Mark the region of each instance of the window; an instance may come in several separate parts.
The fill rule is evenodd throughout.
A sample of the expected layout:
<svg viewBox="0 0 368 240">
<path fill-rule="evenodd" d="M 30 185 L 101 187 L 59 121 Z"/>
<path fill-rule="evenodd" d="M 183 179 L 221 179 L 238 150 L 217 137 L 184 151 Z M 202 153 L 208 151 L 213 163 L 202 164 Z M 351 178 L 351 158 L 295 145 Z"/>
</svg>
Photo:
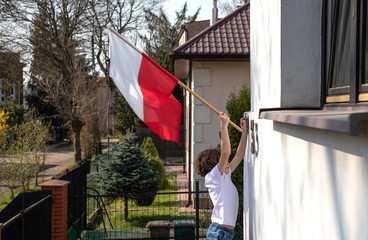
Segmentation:
<svg viewBox="0 0 368 240">
<path fill-rule="evenodd" d="M 0 97 L 1 101 L 4 101 L 5 99 L 5 91 L 6 90 L 2 89 L 0 91 Z"/>
<path fill-rule="evenodd" d="M 324 33 L 325 64 L 324 73 L 326 81 L 326 103 L 346 102 L 354 104 L 361 102 L 368 102 L 368 47 L 365 39 L 368 39 L 367 22 L 367 0 L 325 0 L 324 21 L 325 24 Z"/>
</svg>

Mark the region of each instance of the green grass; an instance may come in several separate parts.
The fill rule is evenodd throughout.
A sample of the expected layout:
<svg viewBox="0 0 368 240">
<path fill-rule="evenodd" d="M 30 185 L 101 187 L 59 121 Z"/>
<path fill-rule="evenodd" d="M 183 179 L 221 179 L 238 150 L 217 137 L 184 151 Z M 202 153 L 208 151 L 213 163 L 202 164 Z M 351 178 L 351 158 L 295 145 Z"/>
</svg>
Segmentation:
<svg viewBox="0 0 368 240">
<path fill-rule="evenodd" d="M 4 209 L 14 198 L 11 196 L 11 192 L 10 192 L 0 195 L 0 211 Z M 37 191 L 41 189 L 39 186 L 35 186 L 35 184 L 30 184 L 29 189 L 29 191 Z M 14 197 L 16 197 L 20 192 L 21 194 L 22 190 L 20 187 L 14 190 Z"/>
</svg>

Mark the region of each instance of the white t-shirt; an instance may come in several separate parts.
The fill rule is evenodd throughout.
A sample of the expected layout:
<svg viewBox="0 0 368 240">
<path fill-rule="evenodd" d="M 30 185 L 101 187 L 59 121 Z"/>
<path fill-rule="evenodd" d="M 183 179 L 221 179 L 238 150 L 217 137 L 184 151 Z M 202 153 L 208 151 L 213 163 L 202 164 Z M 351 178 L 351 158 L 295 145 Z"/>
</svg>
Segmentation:
<svg viewBox="0 0 368 240">
<path fill-rule="evenodd" d="M 221 175 L 218 169 L 217 164 L 205 177 L 205 186 L 208 188 L 210 197 L 213 203 L 214 207 L 212 214 L 211 221 L 220 224 L 232 226 L 235 226 L 237 218 L 239 199 L 237 190 L 231 180 L 231 169 L 229 169 L 229 173 L 227 175 L 224 171 L 222 175 Z"/>
</svg>

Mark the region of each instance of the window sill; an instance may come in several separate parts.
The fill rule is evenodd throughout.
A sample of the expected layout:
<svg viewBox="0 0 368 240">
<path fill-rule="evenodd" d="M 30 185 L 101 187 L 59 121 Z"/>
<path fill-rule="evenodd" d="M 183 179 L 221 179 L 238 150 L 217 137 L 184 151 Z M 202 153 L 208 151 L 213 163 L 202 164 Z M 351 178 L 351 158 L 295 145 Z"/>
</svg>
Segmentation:
<svg viewBox="0 0 368 240">
<path fill-rule="evenodd" d="M 266 119 L 284 123 L 326 130 L 345 133 L 351 135 L 359 135 L 359 123 L 364 121 L 368 121 L 368 110 L 360 111 L 355 110 L 343 111 L 319 110 L 296 110 L 274 109 L 260 109 L 259 119 Z"/>
</svg>

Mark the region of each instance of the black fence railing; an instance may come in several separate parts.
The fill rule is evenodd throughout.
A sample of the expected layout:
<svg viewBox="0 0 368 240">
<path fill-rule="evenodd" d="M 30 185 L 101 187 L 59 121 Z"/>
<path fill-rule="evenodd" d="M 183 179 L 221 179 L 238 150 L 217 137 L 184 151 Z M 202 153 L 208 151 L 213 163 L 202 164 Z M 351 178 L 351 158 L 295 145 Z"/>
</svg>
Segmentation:
<svg viewBox="0 0 368 240">
<path fill-rule="evenodd" d="M 0 212 L 0 221 L 3 225 L 1 229 L 1 239 L 17 239 L 21 240 L 30 239 L 47 240 L 51 239 L 51 192 L 46 190 L 42 191 L 21 193 Z"/>
<path fill-rule="evenodd" d="M 83 235 L 83 239 L 171 239 L 177 239 L 181 237 L 181 239 L 196 239 L 197 235 L 199 240 L 205 238 L 206 231 L 209 225 L 211 213 L 210 204 L 206 206 L 202 204 L 201 209 L 191 206 L 186 208 L 179 198 L 184 198 L 189 192 L 161 192 L 153 194 L 151 193 L 144 193 L 137 195 L 126 194 L 116 195 L 97 195 L 92 193 L 82 196 L 70 196 L 71 199 L 79 199 L 80 200 L 87 199 L 88 230 L 82 231 L 74 231 L 74 239 L 78 239 Z M 175 236 L 175 229 L 174 222 L 180 224 L 181 231 L 187 230 L 192 233 L 190 236 Z M 154 197 L 153 203 L 148 206 L 141 206 L 142 199 L 148 199 Z M 204 194 L 207 192 L 199 192 L 198 193 Z M 73 235 L 71 230 L 69 236 Z"/>
<path fill-rule="evenodd" d="M 94 191 L 88 190 L 88 194 L 81 196 L 70 196 L 70 198 L 81 200 L 87 199 L 87 228 L 83 229 L 73 229 L 69 231 L 68 238 L 72 240 L 77 239 L 133 239 L 137 240 L 150 239 L 205 239 L 207 230 L 211 222 L 212 204 L 207 191 L 181 192 L 163 191 L 156 193 L 129 194 L 109 195 L 99 195 Z M 141 206 L 142 199 L 148 199 L 154 196 L 154 201 L 150 204 L 146 206 Z M 242 230 L 236 232 L 234 239 L 242 239 Z M 191 204 L 187 206 L 187 198 L 190 193 L 193 200 Z"/>
<path fill-rule="evenodd" d="M 87 190 L 87 175 L 90 171 L 90 160 L 86 160 L 78 164 L 80 165 L 70 170 L 68 170 L 63 174 L 55 178 L 62 180 L 69 181 L 68 190 L 68 195 L 84 195 Z M 86 227 L 86 223 L 87 219 L 85 214 L 86 212 L 86 199 L 76 199 L 70 198 L 72 199 L 68 199 L 68 229 L 71 228 L 83 229 Z"/>
</svg>

